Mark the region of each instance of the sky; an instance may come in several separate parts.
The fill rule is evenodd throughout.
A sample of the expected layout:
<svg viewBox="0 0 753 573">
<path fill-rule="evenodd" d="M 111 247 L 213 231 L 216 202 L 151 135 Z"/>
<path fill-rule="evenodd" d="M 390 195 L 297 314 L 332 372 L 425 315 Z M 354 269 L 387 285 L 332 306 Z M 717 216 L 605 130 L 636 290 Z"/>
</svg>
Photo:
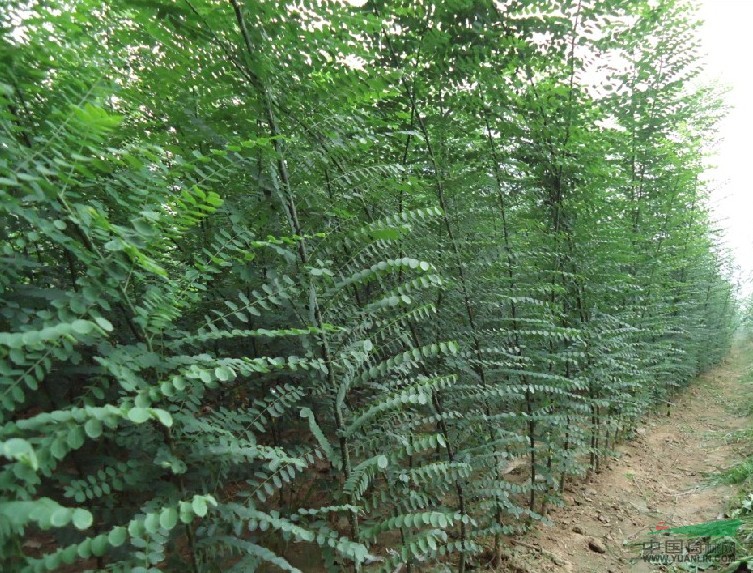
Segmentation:
<svg viewBox="0 0 753 573">
<path fill-rule="evenodd" d="M 753 33 L 750 24 L 753 20 L 753 0 L 695 0 L 700 8 L 700 17 L 705 21 L 700 33 L 707 59 L 707 77 L 729 87 L 725 100 L 731 108 L 727 117 L 721 124 L 719 134 L 722 139 L 717 148 L 718 155 L 711 161 L 717 166 L 707 174 L 713 183 L 712 206 L 721 226 L 726 232 L 726 240 L 734 255 L 745 283 L 742 290 L 747 294 L 753 292 Z"/>
</svg>

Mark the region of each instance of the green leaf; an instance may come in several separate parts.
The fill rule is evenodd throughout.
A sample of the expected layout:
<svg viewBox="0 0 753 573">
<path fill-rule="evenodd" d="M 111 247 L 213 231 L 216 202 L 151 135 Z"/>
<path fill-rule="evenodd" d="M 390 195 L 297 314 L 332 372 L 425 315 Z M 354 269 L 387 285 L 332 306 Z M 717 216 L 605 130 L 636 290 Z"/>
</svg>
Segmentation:
<svg viewBox="0 0 753 573">
<path fill-rule="evenodd" d="M 214 373 L 216 378 L 221 381 L 224 382 L 231 380 L 233 380 L 236 376 L 235 372 L 230 368 L 226 366 L 220 366 L 215 369 Z"/>
<path fill-rule="evenodd" d="M 107 535 L 103 534 L 96 537 L 91 540 L 91 550 L 93 555 L 98 556 L 102 556 L 106 553 L 109 542 Z"/>
<path fill-rule="evenodd" d="M 73 511 L 72 520 L 74 525 L 77 529 L 82 530 L 89 528 L 93 522 L 93 517 L 91 513 L 84 509 L 78 508 Z"/>
<path fill-rule="evenodd" d="M 58 528 L 63 527 L 68 524 L 71 520 L 73 512 L 71 509 L 66 508 L 62 507 L 59 507 L 50 514 L 49 520 L 51 525 Z"/>
<path fill-rule="evenodd" d="M 169 428 L 173 425 L 173 419 L 170 413 L 161 409 L 153 408 L 149 410 L 157 419 L 161 424 Z"/>
<path fill-rule="evenodd" d="M 86 320 L 79 319 L 72 322 L 71 325 L 72 330 L 79 334 L 85 335 L 90 333 L 94 328 L 92 323 Z"/>
<path fill-rule="evenodd" d="M 160 527 L 160 515 L 155 513 L 149 513 L 144 520 L 144 527 L 147 532 L 151 534 L 157 533 Z"/>
<path fill-rule="evenodd" d="M 102 423 L 97 419 L 92 418 L 87 421 L 84 426 L 84 429 L 86 433 L 90 438 L 95 439 L 101 435 L 103 430 Z"/>
<path fill-rule="evenodd" d="M 94 320 L 98 326 L 106 332 L 113 332 L 113 327 L 112 323 L 108 320 L 102 317 L 95 317 Z"/>
<path fill-rule="evenodd" d="M 38 467 L 38 463 L 35 451 L 29 442 L 20 438 L 12 438 L 0 443 L 0 455 L 8 458 L 17 460 L 27 465 L 36 471 Z"/>
<path fill-rule="evenodd" d="M 204 517 L 207 513 L 207 504 L 204 498 L 200 497 L 201 496 L 197 496 L 193 499 L 192 506 L 193 512 L 200 517 Z"/>
<path fill-rule="evenodd" d="M 127 418 L 131 421 L 137 424 L 143 423 L 150 419 L 150 414 L 148 409 L 146 408 L 135 407 L 128 410 L 127 414 Z"/>
<path fill-rule="evenodd" d="M 118 547 L 122 545 L 126 540 L 128 536 L 127 528 L 123 527 L 114 527 L 108 535 L 108 543 L 114 547 Z"/>
<path fill-rule="evenodd" d="M 165 529 L 169 530 L 173 529 L 176 525 L 178 521 L 178 512 L 175 508 L 171 507 L 163 509 L 160 514 L 159 521 L 161 526 Z"/>
</svg>

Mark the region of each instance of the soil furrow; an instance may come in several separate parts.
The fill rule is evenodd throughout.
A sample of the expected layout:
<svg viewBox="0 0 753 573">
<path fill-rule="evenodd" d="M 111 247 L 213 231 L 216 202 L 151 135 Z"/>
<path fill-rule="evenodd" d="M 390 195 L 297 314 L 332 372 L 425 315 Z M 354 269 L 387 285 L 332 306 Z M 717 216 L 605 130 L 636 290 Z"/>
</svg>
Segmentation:
<svg viewBox="0 0 753 573">
<path fill-rule="evenodd" d="M 662 547 L 656 553 L 667 554 L 667 542 L 679 537 L 649 535 L 658 528 L 688 525 L 723 517 L 729 501 L 737 494 L 737 486 L 715 484 L 711 477 L 720 471 L 736 464 L 746 456 L 746 444 L 736 440 L 736 432 L 752 426 L 750 411 L 743 406 L 753 400 L 753 387 L 742 380 L 750 367 L 753 347 L 749 342 L 739 342 L 723 363 L 701 376 L 675 397 L 669 418 L 665 412 L 647 417 L 639 427 L 633 440 L 620 446 L 618 458 L 611 460 L 601 472 L 571 486 L 565 496 L 566 506 L 553 509 L 549 515 L 552 525 L 539 527 L 510 553 L 500 570 L 531 573 L 570 571 L 577 573 L 642 572 L 662 570 L 660 566 L 641 559 L 644 543 L 654 538 Z"/>
</svg>

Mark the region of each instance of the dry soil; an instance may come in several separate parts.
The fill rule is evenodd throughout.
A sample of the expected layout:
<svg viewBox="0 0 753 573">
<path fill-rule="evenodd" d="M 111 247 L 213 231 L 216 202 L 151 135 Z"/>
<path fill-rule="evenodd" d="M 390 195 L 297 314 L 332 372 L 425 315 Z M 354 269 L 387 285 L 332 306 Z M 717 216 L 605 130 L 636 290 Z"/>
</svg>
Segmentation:
<svg viewBox="0 0 753 573">
<path fill-rule="evenodd" d="M 619 447 L 619 457 L 608 462 L 607 468 L 580 483 L 573 483 L 565 497 L 567 506 L 551 510 L 549 517 L 553 524 L 541 526 L 514 546 L 498 570 L 519 573 L 559 572 L 596 573 L 648 572 L 673 570 L 640 560 L 642 542 L 657 538 L 648 534 L 662 522 L 670 526 L 688 525 L 723 517 L 730 503 L 738 494 L 738 486 L 714 485 L 713 475 L 738 463 L 750 453 L 750 442 L 739 439 L 741 430 L 753 427 L 748 405 L 753 401 L 753 385 L 744 381 L 753 361 L 753 343 L 738 342 L 723 363 L 701 376 L 673 399 L 670 418 L 663 412 L 648 416 L 638 428 L 635 438 Z M 594 545 L 602 547 L 604 553 L 594 552 Z"/>
</svg>

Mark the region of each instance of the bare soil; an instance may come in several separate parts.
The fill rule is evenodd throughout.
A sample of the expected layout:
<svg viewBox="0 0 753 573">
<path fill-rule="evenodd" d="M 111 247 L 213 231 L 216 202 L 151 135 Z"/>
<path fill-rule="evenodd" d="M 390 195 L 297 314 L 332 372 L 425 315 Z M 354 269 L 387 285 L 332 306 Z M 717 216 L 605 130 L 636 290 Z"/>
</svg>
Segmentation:
<svg viewBox="0 0 753 573">
<path fill-rule="evenodd" d="M 750 444 L 736 440 L 736 432 L 753 426 L 749 408 L 743 407 L 753 401 L 753 385 L 742 382 L 753 361 L 753 343 L 740 341 L 723 363 L 701 376 L 674 398 L 669 418 L 664 411 L 647 417 L 639 427 L 635 439 L 618 447 L 618 457 L 609 461 L 606 468 L 583 482 L 573 484 L 565 498 L 566 506 L 553 509 L 549 515 L 552 525 L 542 525 L 514 545 L 497 571 L 520 573 L 571 572 L 576 573 L 609 573 L 662 571 L 673 570 L 640 559 L 642 541 L 649 541 L 649 532 L 664 524 L 671 527 L 698 523 L 723 517 L 730 503 L 738 494 L 738 486 L 715 485 L 711 477 L 741 461 L 749 453 Z M 595 551 L 593 545 L 601 545 L 602 553 Z"/>
</svg>

